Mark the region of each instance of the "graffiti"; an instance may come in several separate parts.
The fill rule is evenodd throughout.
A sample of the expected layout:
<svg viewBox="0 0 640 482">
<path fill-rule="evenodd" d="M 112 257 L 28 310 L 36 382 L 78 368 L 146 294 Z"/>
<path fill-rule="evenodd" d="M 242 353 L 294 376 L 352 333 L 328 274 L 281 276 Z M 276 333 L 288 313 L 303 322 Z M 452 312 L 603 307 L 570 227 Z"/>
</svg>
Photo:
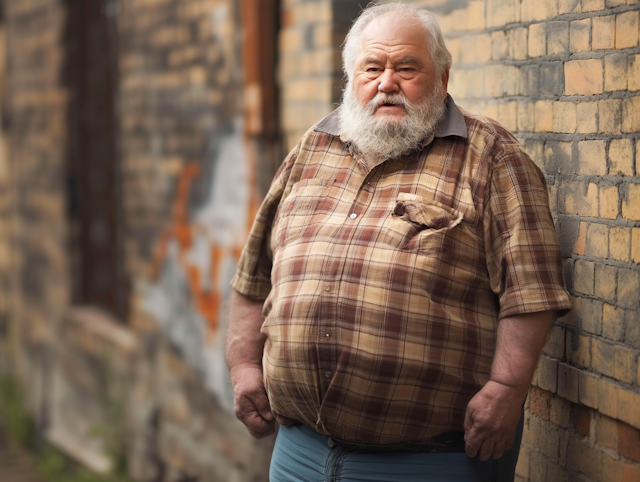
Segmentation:
<svg viewBox="0 0 640 482">
<path fill-rule="evenodd" d="M 180 352 L 187 363 L 201 375 L 207 387 L 217 395 L 222 405 L 231 410 L 232 398 L 224 361 L 222 326 L 224 307 L 230 289 L 229 284 L 247 234 L 248 217 L 251 211 L 250 176 L 249 162 L 243 140 L 241 123 L 237 122 L 231 133 L 218 137 L 218 144 L 206 161 L 212 164 L 209 194 L 206 200 L 190 212 L 188 201 L 193 181 L 202 171 L 197 163 L 186 164 L 180 175 L 170 225 L 159 239 L 150 278 L 143 286 L 143 308 L 157 320 L 161 328 Z"/>
</svg>

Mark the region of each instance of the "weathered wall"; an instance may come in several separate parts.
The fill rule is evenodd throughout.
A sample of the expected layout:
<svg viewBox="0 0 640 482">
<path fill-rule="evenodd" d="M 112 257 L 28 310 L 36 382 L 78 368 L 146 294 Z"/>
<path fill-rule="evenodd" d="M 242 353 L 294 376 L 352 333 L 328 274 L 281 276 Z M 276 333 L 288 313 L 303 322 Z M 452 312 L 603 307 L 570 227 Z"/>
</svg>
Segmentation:
<svg viewBox="0 0 640 482">
<path fill-rule="evenodd" d="M 6 130 L 8 149 L 3 165 L 4 183 L 0 189 L 3 206 L 2 250 L 4 259 L 2 268 L 7 280 L 3 294 L 6 298 L 5 331 L 7 349 L 12 352 L 15 371 L 29 388 L 29 399 L 34 409 L 39 406 L 50 359 L 50 344 L 57 324 L 67 307 L 70 297 L 68 262 L 65 246 L 67 231 L 65 204 L 66 191 L 65 170 L 67 97 L 63 76 L 64 58 L 62 44 L 65 33 L 65 10 L 59 0 L 40 0 L 31 2 L 7 1 L 3 3 L 7 50 L 3 86 L 3 126 Z"/>
<path fill-rule="evenodd" d="M 640 222 L 640 165 L 638 156 L 640 124 L 640 62 L 638 8 L 637 0 L 473 0 L 443 2 L 433 1 L 419 2 L 441 13 L 454 63 L 449 90 L 461 105 L 499 120 L 516 134 L 546 176 L 550 192 L 550 203 L 558 224 L 568 286 L 573 297 L 574 311 L 556 324 L 545 347 L 529 398 L 525 434 L 517 473 L 520 480 L 543 481 L 640 481 L 640 374 L 637 356 L 640 352 Z"/>
</svg>

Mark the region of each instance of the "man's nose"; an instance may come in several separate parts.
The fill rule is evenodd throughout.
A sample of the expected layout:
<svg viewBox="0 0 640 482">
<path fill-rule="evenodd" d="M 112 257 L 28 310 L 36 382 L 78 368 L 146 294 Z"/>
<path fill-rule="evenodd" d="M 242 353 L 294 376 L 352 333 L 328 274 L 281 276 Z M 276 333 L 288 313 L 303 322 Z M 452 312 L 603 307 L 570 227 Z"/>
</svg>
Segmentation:
<svg viewBox="0 0 640 482">
<path fill-rule="evenodd" d="M 386 69 L 378 79 L 377 79 L 379 83 L 378 87 L 378 91 L 385 93 L 391 93 L 399 91 L 399 87 L 396 78 L 394 69 Z"/>
</svg>

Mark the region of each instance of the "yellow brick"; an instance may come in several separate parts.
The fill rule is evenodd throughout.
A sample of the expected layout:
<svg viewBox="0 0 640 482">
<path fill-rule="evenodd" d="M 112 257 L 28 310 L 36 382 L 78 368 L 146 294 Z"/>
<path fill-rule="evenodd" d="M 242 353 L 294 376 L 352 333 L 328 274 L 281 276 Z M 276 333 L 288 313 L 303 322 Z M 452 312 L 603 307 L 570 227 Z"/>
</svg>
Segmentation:
<svg viewBox="0 0 640 482">
<path fill-rule="evenodd" d="M 546 31 L 547 29 L 547 55 L 563 55 L 569 51 L 569 22 L 554 21 L 547 24 Z"/>
<path fill-rule="evenodd" d="M 578 387 L 579 371 L 575 368 L 567 364 L 560 363 L 558 367 L 558 395 L 575 403 L 578 403 Z"/>
<path fill-rule="evenodd" d="M 589 223 L 584 222 L 580 222 L 580 225 L 577 239 L 573 247 L 573 253 L 579 255 L 584 255 L 586 247 L 586 240 L 587 230 Z"/>
<path fill-rule="evenodd" d="M 627 89 L 627 54 L 614 54 L 605 56 L 605 92 L 618 91 L 623 91 Z"/>
<path fill-rule="evenodd" d="M 640 395 L 624 389 L 622 388 L 618 388 L 617 393 L 617 408 L 618 418 L 623 421 L 636 428 L 640 428 L 640 410 L 637 409 L 640 407 Z M 629 478 L 623 479 L 630 481 L 635 479 Z M 635 473 L 640 474 L 640 469 Z"/>
<path fill-rule="evenodd" d="M 497 98 L 507 96 L 520 95 L 522 88 L 522 72 L 518 67 L 502 65 L 490 65 L 485 68 L 485 90 L 486 96 Z"/>
<path fill-rule="evenodd" d="M 640 55 L 629 56 L 628 63 L 628 90 L 633 92 L 640 90 Z"/>
<path fill-rule="evenodd" d="M 520 13 L 522 22 L 540 20 L 545 20 L 553 17 L 557 15 L 557 5 L 556 0 L 522 0 Z"/>
<path fill-rule="evenodd" d="M 601 413 L 613 418 L 618 418 L 618 387 L 609 382 L 604 378 L 600 378 L 598 385 L 598 406 Z"/>
<path fill-rule="evenodd" d="M 614 376 L 616 379 L 626 383 L 632 383 L 635 378 L 635 357 L 633 351 L 623 346 L 615 346 L 615 365 Z M 636 411 L 640 406 L 640 405 L 636 405 Z"/>
<path fill-rule="evenodd" d="M 612 139 L 609 146 L 609 175 L 620 176 L 633 176 L 633 143 L 631 139 Z"/>
<path fill-rule="evenodd" d="M 332 44 L 332 33 L 333 31 L 331 23 L 326 23 L 324 24 L 316 25 L 313 30 L 313 43 L 314 47 L 330 47 Z"/>
<path fill-rule="evenodd" d="M 615 267 L 610 266 L 598 263 L 595 268 L 595 296 L 599 298 L 613 302 L 615 301 L 616 291 L 616 279 L 617 271 Z M 604 322 L 604 314 L 603 316 L 602 331 L 605 327 Z"/>
<path fill-rule="evenodd" d="M 455 69 L 451 72 L 451 76 L 449 84 L 449 91 L 454 97 L 468 99 L 483 97 L 484 95 L 484 73 L 483 69 Z"/>
<path fill-rule="evenodd" d="M 632 48 L 638 46 L 638 24 L 638 11 L 630 11 L 616 15 L 615 38 L 615 48 L 617 49 Z"/>
<path fill-rule="evenodd" d="M 529 25 L 528 38 L 528 54 L 530 58 L 538 58 L 546 55 L 546 29 L 544 23 L 537 24 Z"/>
<path fill-rule="evenodd" d="M 591 223 L 587 230 L 586 255 L 590 257 L 594 257 L 602 259 L 606 259 L 608 256 L 608 228 L 606 225 L 602 224 Z"/>
<path fill-rule="evenodd" d="M 636 96 L 628 99 L 624 99 L 622 103 L 622 133 L 635 133 L 640 132 L 640 96 Z"/>
<path fill-rule="evenodd" d="M 622 309 L 607 303 L 605 303 L 603 307 L 603 336 L 615 341 L 622 341 L 624 338 L 624 328 L 625 310 Z M 615 291 L 615 281 L 611 282 L 612 287 L 612 291 Z M 610 271 L 616 271 L 610 267 Z"/>
<path fill-rule="evenodd" d="M 635 161 L 636 165 L 636 169 L 635 173 L 640 174 L 640 139 L 636 139 L 636 159 Z"/>
<path fill-rule="evenodd" d="M 487 27 L 495 27 L 502 26 L 519 21 L 519 2 L 515 0 L 486 0 L 486 7 Z M 480 11 L 480 16 L 484 16 L 484 12 Z"/>
<path fill-rule="evenodd" d="M 601 140 L 587 140 L 578 142 L 579 174 L 586 175 L 595 175 L 599 176 L 606 175 L 607 169 L 605 151 L 605 141 Z"/>
<path fill-rule="evenodd" d="M 640 280 L 638 272 L 631 269 L 624 269 L 622 268 L 618 270 L 618 287 L 617 300 L 618 304 L 624 307 L 631 307 L 638 303 L 638 295 L 640 288 Z"/>
<path fill-rule="evenodd" d="M 528 28 L 518 28 L 516 29 L 512 29 L 508 31 L 509 53 L 509 58 L 516 60 L 523 60 L 527 58 L 528 52 L 527 48 Z"/>
<path fill-rule="evenodd" d="M 486 27 L 485 8 L 485 4 L 484 0 L 474 0 L 469 3 L 468 8 L 468 26 L 469 30 L 481 30 Z M 519 17 L 517 7 L 517 3 L 513 0 L 507 0 L 514 4 L 515 16 L 513 21 L 519 21 Z"/>
<path fill-rule="evenodd" d="M 591 374 L 581 370 L 578 375 L 579 395 L 580 404 L 596 409 L 598 408 L 598 378 Z"/>
<path fill-rule="evenodd" d="M 620 132 L 622 121 L 622 99 L 606 99 L 599 102 L 599 129 L 601 133 L 615 134 Z"/>
<path fill-rule="evenodd" d="M 615 45 L 615 36 L 616 20 L 615 16 L 611 15 L 610 16 L 598 17 L 594 17 L 592 20 L 592 47 L 594 50 L 603 49 L 613 49 Z"/>
<path fill-rule="evenodd" d="M 470 63 L 485 62 L 490 60 L 492 52 L 491 45 L 491 35 L 487 34 L 476 34 L 472 35 L 466 35 L 460 39 L 461 43 L 460 44 L 461 51 L 460 55 L 461 59 L 461 63 Z"/>
<path fill-rule="evenodd" d="M 634 221 L 640 221 L 640 184 L 627 184 L 628 191 L 627 195 L 623 197 L 622 208 L 622 216 L 626 219 Z"/>
<path fill-rule="evenodd" d="M 598 189 L 597 185 L 593 183 L 588 183 L 586 193 L 583 187 L 583 183 L 578 182 L 566 183 L 565 208 L 566 214 L 575 214 L 586 217 L 598 217 Z"/>
<path fill-rule="evenodd" d="M 551 132 L 553 129 L 553 121 L 552 108 L 553 102 L 546 100 L 536 101 L 534 108 L 535 128 L 535 132 Z"/>
<path fill-rule="evenodd" d="M 517 463 L 515 471 L 516 476 L 521 478 L 524 480 L 529 480 L 529 469 L 530 461 L 529 452 L 523 447 L 521 447 L 519 454 Z"/>
<path fill-rule="evenodd" d="M 514 101 L 498 104 L 498 115 L 497 120 L 508 130 L 513 132 L 517 130 L 516 116 L 516 107 L 517 103 Z"/>
<path fill-rule="evenodd" d="M 555 393 L 557 389 L 558 371 L 558 365 L 556 360 L 545 356 L 541 356 L 538 362 L 536 373 L 536 385 L 544 390 Z"/>
<path fill-rule="evenodd" d="M 594 286 L 595 266 L 593 262 L 582 260 L 576 260 L 574 267 L 574 288 L 576 292 L 588 295 L 594 295 Z"/>
<path fill-rule="evenodd" d="M 602 61 L 597 59 L 588 59 L 584 60 L 579 60 L 569 61 L 565 63 L 565 95 L 588 95 L 599 94 L 603 92 L 603 72 Z"/>
<path fill-rule="evenodd" d="M 597 122 L 598 106 L 597 102 L 579 102 L 577 105 L 577 133 L 597 133 Z"/>
<path fill-rule="evenodd" d="M 583 367 L 589 367 L 591 363 L 590 356 L 590 337 L 578 334 L 575 330 L 567 330 L 565 341 L 565 346 L 567 361 L 573 364 Z"/>
<path fill-rule="evenodd" d="M 581 0 L 558 0 L 558 15 L 573 13 L 581 13 Z"/>
<path fill-rule="evenodd" d="M 554 132 L 565 133 L 574 133 L 576 129 L 576 104 L 569 102 L 555 102 L 553 105 L 553 122 L 552 127 Z"/>
<path fill-rule="evenodd" d="M 517 130 L 520 132 L 534 132 L 534 103 L 527 101 L 517 101 Z"/>
<path fill-rule="evenodd" d="M 299 51 L 303 49 L 304 42 L 303 35 L 303 28 L 286 28 L 288 29 L 281 30 L 279 36 L 279 50 L 280 54 L 290 52 Z"/>
<path fill-rule="evenodd" d="M 632 228 L 631 257 L 632 261 L 637 264 L 640 264 L 640 228 L 636 228 Z"/>
<path fill-rule="evenodd" d="M 498 30 L 491 33 L 491 56 L 492 60 L 504 60 L 508 59 L 509 53 L 509 43 L 507 37 L 507 32 L 502 30 Z"/>
<path fill-rule="evenodd" d="M 570 52 L 572 53 L 590 51 L 590 45 L 591 21 L 590 17 L 582 20 L 574 21 L 570 23 Z"/>
<path fill-rule="evenodd" d="M 609 244 L 610 258 L 617 261 L 627 262 L 629 258 L 630 232 L 629 228 L 623 227 L 611 227 L 609 233 Z"/>
<path fill-rule="evenodd" d="M 606 219 L 616 219 L 618 216 L 618 203 L 619 199 L 618 194 L 618 190 L 617 186 L 612 186 L 608 188 L 600 188 L 600 217 Z"/>
<path fill-rule="evenodd" d="M 582 12 L 591 12 L 604 10 L 605 6 L 605 0 L 582 0 Z"/>
<path fill-rule="evenodd" d="M 627 348 L 594 339 L 592 343 L 593 358 L 592 359 L 592 368 L 597 371 L 605 375 L 627 383 L 632 383 L 635 378 L 635 369 L 633 352 Z"/>
</svg>

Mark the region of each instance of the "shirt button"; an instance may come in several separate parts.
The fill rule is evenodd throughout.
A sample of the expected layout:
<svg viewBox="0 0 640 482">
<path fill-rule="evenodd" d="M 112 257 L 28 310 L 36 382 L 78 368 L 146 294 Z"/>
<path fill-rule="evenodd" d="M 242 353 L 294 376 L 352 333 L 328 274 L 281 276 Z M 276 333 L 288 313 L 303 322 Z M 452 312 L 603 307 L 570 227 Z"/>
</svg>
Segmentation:
<svg viewBox="0 0 640 482">
<path fill-rule="evenodd" d="M 325 377 L 327 378 L 331 378 L 331 374 L 332 375 L 330 371 L 326 371 L 325 373 Z"/>
<path fill-rule="evenodd" d="M 351 219 L 355 219 L 357 216 L 357 214 L 355 213 L 351 213 L 350 216 Z"/>
<path fill-rule="evenodd" d="M 325 336 L 328 337 L 331 335 L 327 333 Z"/>
<path fill-rule="evenodd" d="M 328 292 L 332 289 L 328 286 L 323 289 L 327 292 Z"/>
</svg>

